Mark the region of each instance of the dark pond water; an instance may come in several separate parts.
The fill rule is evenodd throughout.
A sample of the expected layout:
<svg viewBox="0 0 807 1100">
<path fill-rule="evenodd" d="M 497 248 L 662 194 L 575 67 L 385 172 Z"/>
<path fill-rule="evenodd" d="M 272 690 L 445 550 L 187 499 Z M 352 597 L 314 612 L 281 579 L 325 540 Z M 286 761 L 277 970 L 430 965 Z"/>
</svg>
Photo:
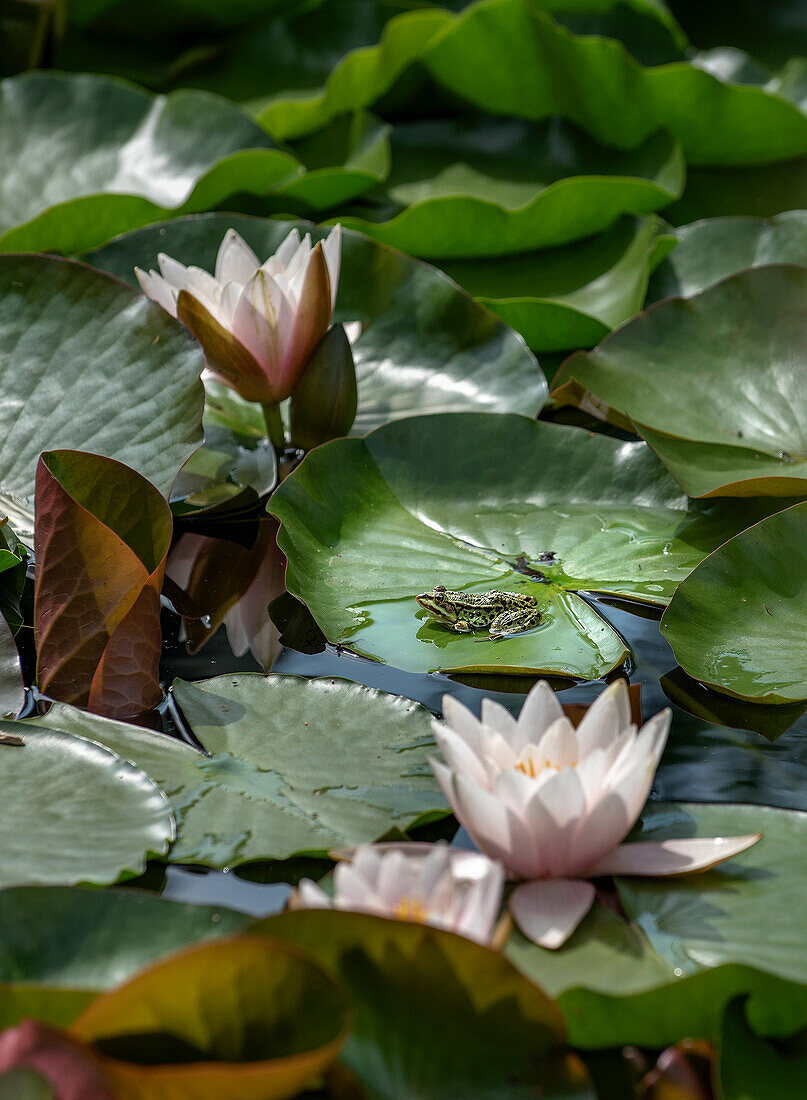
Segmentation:
<svg viewBox="0 0 807 1100">
<path fill-rule="evenodd" d="M 807 707 L 754 707 L 727 699 L 694 683 L 677 668 L 671 649 L 659 631 L 657 618 L 592 598 L 598 610 L 627 641 L 633 656 L 630 681 L 642 684 L 642 702 L 645 718 L 666 706 L 674 708 L 672 731 L 651 797 L 669 800 L 759 803 L 807 811 Z M 443 693 L 450 692 L 478 713 L 482 698 L 490 695 L 517 714 L 525 697 L 522 691 L 500 691 L 455 683 L 442 676 L 409 674 L 324 644 L 308 614 L 287 597 L 278 600 L 278 568 L 254 575 L 249 598 L 259 614 L 242 615 L 234 625 L 231 614 L 217 630 L 215 612 L 203 620 L 204 629 L 185 622 L 170 609 L 164 615 L 163 682 L 170 683 L 175 677 L 198 680 L 225 673 L 263 671 L 263 665 L 249 652 L 248 643 L 274 672 L 308 676 L 337 676 L 416 700 L 439 714 Z M 223 904 L 258 916 L 282 908 L 290 889 L 286 884 L 248 882 L 236 872 L 223 873 L 169 866 L 162 889 L 164 896 L 189 902 Z M 206 580 L 197 572 L 193 595 L 197 604 L 213 607 L 223 594 L 219 591 L 222 559 L 233 548 L 250 541 L 242 524 L 207 529 L 204 542 L 187 543 L 195 555 L 201 546 L 220 572 Z M 602 682 L 569 686 L 562 690 L 563 702 L 591 702 L 602 689 Z M 282 630 L 270 628 L 264 609 L 271 603 L 273 619 Z M 191 653 L 184 634 L 195 632 L 196 651 Z M 183 582 L 181 571 L 174 567 L 174 575 Z"/>
</svg>

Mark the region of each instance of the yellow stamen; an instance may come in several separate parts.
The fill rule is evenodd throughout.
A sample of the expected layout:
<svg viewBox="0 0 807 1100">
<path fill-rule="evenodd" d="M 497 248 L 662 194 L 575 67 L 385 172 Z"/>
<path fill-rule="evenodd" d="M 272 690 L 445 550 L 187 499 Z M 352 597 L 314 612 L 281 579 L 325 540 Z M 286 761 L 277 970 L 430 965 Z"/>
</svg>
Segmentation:
<svg viewBox="0 0 807 1100">
<path fill-rule="evenodd" d="M 426 923 L 428 918 L 428 911 L 419 899 L 415 898 L 401 897 L 398 902 L 393 913 L 394 918 L 403 921 L 408 921 L 416 923 Z"/>
</svg>

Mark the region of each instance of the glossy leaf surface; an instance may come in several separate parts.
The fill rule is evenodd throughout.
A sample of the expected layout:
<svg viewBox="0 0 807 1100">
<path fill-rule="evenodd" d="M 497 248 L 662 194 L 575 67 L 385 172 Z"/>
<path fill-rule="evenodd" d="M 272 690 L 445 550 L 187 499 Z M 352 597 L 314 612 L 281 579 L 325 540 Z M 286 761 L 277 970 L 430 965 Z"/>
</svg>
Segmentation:
<svg viewBox="0 0 807 1100">
<path fill-rule="evenodd" d="M 633 422 L 685 490 L 692 496 L 769 494 L 795 497 L 807 493 L 807 372 L 804 367 L 807 342 L 807 268 L 790 265 L 773 265 L 736 273 L 690 299 L 663 301 L 619 330 L 591 353 L 579 353 L 564 364 L 556 381 L 559 400 L 570 390 L 575 403 L 593 405 L 612 420 Z"/>
<path fill-rule="evenodd" d="M 287 588 L 306 603 L 329 640 L 407 671 L 548 673 L 590 679 L 600 677 L 622 663 L 628 654 L 622 641 L 579 594 L 582 590 L 664 607 L 679 582 L 704 555 L 743 525 L 747 512 L 731 505 L 691 506 L 645 446 L 520 417 L 464 414 L 434 418 L 418 417 L 379 429 L 362 440 L 339 440 L 313 451 L 273 495 L 269 508 L 282 521 L 278 542 L 288 557 Z M 437 584 L 474 593 L 499 589 L 534 596 L 544 617 L 535 629 L 492 640 L 485 631 L 459 635 L 427 618 L 414 599 Z"/>
<path fill-rule="evenodd" d="M 45 256 L 0 256 L 0 465 L 3 489 L 21 496 L 33 495 L 37 461 L 41 451 L 62 448 L 85 450 L 115 458 L 143 474 L 165 495 L 184 461 L 200 443 L 203 388 L 199 380 L 204 358 L 181 325 L 149 301 L 101 273 L 75 263 Z"/>
<path fill-rule="evenodd" d="M 22 887 L 3 890 L 0 894 L 0 1027 L 13 1026 L 26 1016 L 34 1016 L 64 1027 L 101 991 L 117 985 L 151 963 L 190 944 L 241 930 L 248 918 L 224 908 L 176 903 L 136 889 L 100 890 L 60 887 Z"/>
<path fill-rule="evenodd" d="M 11 78 L 0 85 L 0 155 L 4 164 L 0 226 L 0 251 L 52 251 L 70 255 L 98 245 L 116 235 L 157 220 L 170 211 L 206 209 L 238 191 L 264 194 L 303 169 L 294 157 L 277 149 L 267 134 L 232 103 L 204 93 L 183 90 L 161 98 L 127 84 L 99 76 L 39 72 Z"/>
<path fill-rule="evenodd" d="M 798 104 L 798 80 L 767 85 L 769 74 L 750 65 L 754 73 L 741 72 L 740 57 L 728 75 L 707 58 L 646 67 L 632 58 L 617 40 L 572 33 L 528 0 L 484 0 L 461 13 L 451 28 L 428 44 L 424 61 L 430 73 L 450 90 L 493 113 L 540 119 L 557 115 L 578 124 L 601 141 L 623 148 L 634 146 L 658 128 L 665 127 L 680 141 L 688 164 L 746 164 L 785 159 L 807 152 L 807 117 Z M 471 57 L 485 70 L 486 80 L 479 81 L 477 65 L 468 64 Z"/>
<path fill-rule="evenodd" d="M 654 300 L 675 295 L 689 297 L 735 272 L 760 265 L 786 263 L 807 266 L 807 213 L 802 210 L 793 210 L 771 218 L 739 217 L 717 217 L 679 227 L 674 231 L 677 243 L 664 264 L 660 267 L 653 280 L 652 291 Z"/>
<path fill-rule="evenodd" d="M 564 1024 L 559 1010 L 539 989 L 525 980 L 499 953 L 464 938 L 426 926 L 358 914 L 324 911 L 283 913 L 258 924 L 254 931 L 296 943 L 311 952 L 345 987 L 354 1010 L 354 1029 L 342 1058 L 374 1095 L 389 1100 L 427 1096 L 437 1099 L 465 1095 L 488 1099 L 532 1094 L 537 1087 L 545 1097 L 585 1100 L 593 1096 L 583 1066 L 564 1049 Z"/>
<path fill-rule="evenodd" d="M 659 840 L 665 837 L 739 835 L 760 831 L 763 839 L 747 852 L 703 874 L 666 879 L 617 879 L 618 897 L 631 924 L 601 905 L 594 908 L 564 947 L 554 952 L 531 945 L 516 933 L 507 944 L 507 956 L 559 1001 L 569 1022 L 572 1042 L 594 1047 L 620 1045 L 628 1040 L 650 1046 L 662 1046 L 688 1033 L 709 1038 L 717 1036 L 723 1006 L 740 992 L 752 993 L 751 1012 L 757 1028 L 783 1033 L 807 1023 L 807 955 L 798 920 L 807 888 L 803 839 L 807 825 L 805 813 L 755 806 L 649 802 L 642 816 L 640 830 L 630 839 Z"/>
<path fill-rule="evenodd" d="M 376 840 L 393 827 L 404 830 L 423 818 L 443 815 L 447 810 L 426 759 L 434 750 L 427 711 L 410 701 L 344 681 L 246 674 L 218 677 L 199 685 L 176 681 L 173 691 L 181 710 L 209 756 L 175 740 L 121 723 L 104 721 L 69 707 L 53 708 L 39 723 L 87 735 L 134 761 L 156 779 L 173 802 L 178 821 L 178 838 L 170 853 L 172 861 L 228 867 L 257 859 L 284 859 L 296 854 L 324 855 L 331 848 Z"/>
<path fill-rule="evenodd" d="M 591 239 L 556 248 L 497 259 L 441 262 L 444 270 L 478 300 L 523 335 L 530 347 L 537 352 L 561 351 L 595 344 L 643 308 L 651 271 L 675 243 L 675 238 L 661 232 L 658 219 L 621 219 L 607 231 Z"/>
<path fill-rule="evenodd" d="M 435 269 L 346 230 L 343 236 L 339 290 L 334 318 L 335 322 L 361 322 L 361 333 L 352 345 L 358 384 L 358 409 L 353 431 L 359 435 L 384 422 L 427 410 L 471 409 L 538 412 L 547 394 L 542 373 L 521 339 Z M 229 227 L 236 229 L 262 259 L 274 252 L 291 229 L 292 224 L 233 215 L 209 215 L 176 221 L 131 234 L 88 257 L 88 261 L 133 284 L 133 267 L 154 268 L 158 252 L 166 252 L 181 262 L 212 270 L 219 245 Z M 327 233 L 304 223 L 299 227 L 319 240 Z"/>
<path fill-rule="evenodd" d="M 788 703 L 807 698 L 807 666 L 804 660 L 804 639 L 807 628 L 807 503 L 799 504 L 773 515 L 735 536 L 702 562 L 678 590 L 660 625 L 680 664 L 692 676 L 714 688 L 740 698 L 765 703 Z"/>
<path fill-rule="evenodd" d="M 480 120 L 439 120 L 395 126 L 392 136 L 392 172 L 385 185 L 378 218 L 340 218 L 341 222 L 383 242 L 424 258 L 497 256 L 555 246 L 603 231 L 622 214 L 647 214 L 678 198 L 683 188 L 683 163 L 676 143 L 666 132 L 652 135 L 636 149 L 623 154 L 599 145 L 580 132 L 555 120 L 547 123 L 531 123 L 521 119 L 484 118 Z"/>
<path fill-rule="evenodd" d="M 35 548 L 37 566 L 35 585 L 35 628 L 38 686 L 45 695 L 112 717 L 137 717 L 155 706 L 162 696 L 159 680 L 160 646 L 160 595 L 173 526 L 169 506 L 154 486 L 138 473 L 111 459 L 83 452 L 62 450 L 43 453 L 37 470 Z M 66 571 L 73 583 L 65 585 Z"/>
<path fill-rule="evenodd" d="M 64 733 L 26 728 L 21 744 L 0 744 L 0 780 L 4 789 L 5 809 L 0 825 L 3 859 L 0 869 L 0 887 L 19 885 L 67 885 L 87 882 L 102 884 L 142 872 L 148 854 L 165 855 L 175 834 L 174 818 L 168 801 L 152 778 L 112 751 L 85 739 Z M 18 737 L 22 728 L 15 723 L 2 722 L 0 728 Z"/>
<path fill-rule="evenodd" d="M 227 1095 L 234 1100 L 251 1100 L 256 1096 L 277 1100 L 293 1097 L 333 1061 L 345 1039 L 348 1022 L 343 994 L 334 982 L 305 954 L 264 938 L 241 936 L 195 947 L 149 968 L 122 986 L 98 997 L 73 1024 L 70 1033 L 102 1050 L 101 1065 L 123 1100 L 180 1100 L 188 1096 L 211 1100 Z"/>
</svg>

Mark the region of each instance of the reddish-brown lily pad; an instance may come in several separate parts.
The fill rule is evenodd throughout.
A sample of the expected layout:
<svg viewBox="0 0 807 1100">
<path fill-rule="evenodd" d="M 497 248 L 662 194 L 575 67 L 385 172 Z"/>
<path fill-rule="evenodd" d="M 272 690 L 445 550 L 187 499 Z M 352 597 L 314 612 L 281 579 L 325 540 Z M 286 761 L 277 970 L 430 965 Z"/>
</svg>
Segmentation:
<svg viewBox="0 0 807 1100">
<path fill-rule="evenodd" d="M 38 660 L 37 679 L 40 690 L 52 697 L 110 717 L 123 718 L 140 715 L 159 701 L 160 593 L 172 528 L 170 507 L 154 486 L 137 472 L 108 457 L 68 450 L 43 453 L 37 468 L 35 542 L 36 573 L 34 618 Z"/>
</svg>

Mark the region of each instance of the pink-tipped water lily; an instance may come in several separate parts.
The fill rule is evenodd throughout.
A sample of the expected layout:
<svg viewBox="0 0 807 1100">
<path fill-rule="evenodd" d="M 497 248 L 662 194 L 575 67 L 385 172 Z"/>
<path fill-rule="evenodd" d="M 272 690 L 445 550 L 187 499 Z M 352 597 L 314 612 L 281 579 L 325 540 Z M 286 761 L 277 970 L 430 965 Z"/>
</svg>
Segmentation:
<svg viewBox="0 0 807 1100">
<path fill-rule="evenodd" d="M 334 893 L 332 898 L 310 880 L 301 880 L 292 904 L 294 908 L 327 908 L 370 913 L 380 916 L 432 925 L 483 943 L 490 941 L 501 904 L 504 881 L 502 865 L 477 852 L 450 849 L 446 844 L 424 845 L 409 844 L 402 847 L 362 845 L 357 848 L 349 861 L 339 863 L 334 872 Z"/>
<path fill-rule="evenodd" d="M 261 264 L 255 253 L 233 229 L 228 230 L 219 249 L 214 276 L 199 267 L 187 267 L 165 254 L 158 255 L 159 272 L 134 269 L 143 292 L 173 316 L 184 322 L 203 346 L 208 368 L 248 400 L 272 406 L 290 396 L 314 349 L 330 327 L 338 286 L 341 250 L 341 227 L 336 225 L 326 239 L 313 245 L 309 233 L 301 240 L 297 228 L 290 232 L 274 255 Z"/>
<path fill-rule="evenodd" d="M 510 911 L 524 935 L 545 947 L 558 947 L 568 938 L 593 904 L 596 891 L 589 878 L 607 875 L 680 875 L 704 870 L 749 848 L 760 835 L 623 843 L 646 802 L 669 732 L 671 713 L 668 709 L 654 716 L 639 731 L 631 721 L 629 695 L 622 679 L 603 691 L 575 730 L 550 687 L 542 680 L 529 693 L 518 719 L 494 701 L 483 700 L 480 721 L 450 695 L 444 698 L 444 723 L 432 723 L 445 763 L 433 760 L 432 767 L 457 818 L 480 850 L 503 863 L 510 878 L 519 881 L 509 899 Z"/>
</svg>

